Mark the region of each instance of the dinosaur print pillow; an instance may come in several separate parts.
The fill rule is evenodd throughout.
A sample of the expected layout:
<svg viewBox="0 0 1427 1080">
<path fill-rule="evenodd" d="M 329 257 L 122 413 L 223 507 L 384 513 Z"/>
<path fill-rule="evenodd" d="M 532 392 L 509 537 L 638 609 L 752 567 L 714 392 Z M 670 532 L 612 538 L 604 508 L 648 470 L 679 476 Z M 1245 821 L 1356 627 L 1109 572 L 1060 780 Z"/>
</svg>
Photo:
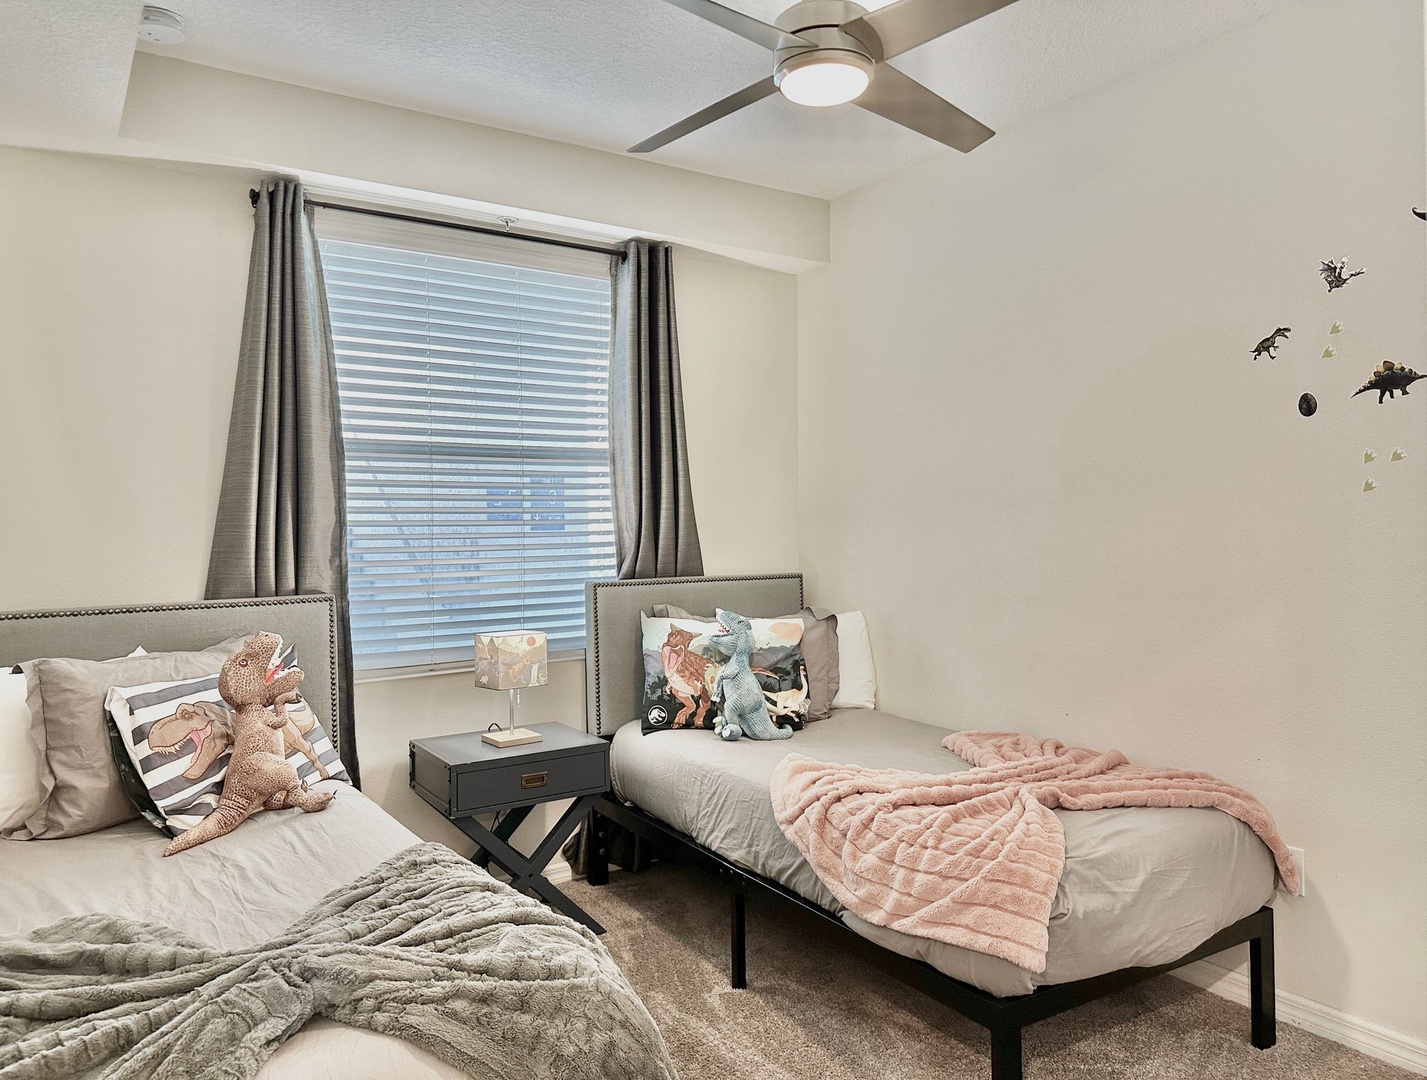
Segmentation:
<svg viewBox="0 0 1427 1080">
<path fill-rule="evenodd" d="M 711 645 L 710 637 L 719 631 L 716 621 L 642 616 L 643 688 L 642 728 L 644 733 L 682 728 L 713 729 L 718 713 L 713 688 L 727 658 Z M 801 650 L 803 622 L 795 617 L 786 619 L 752 619 L 755 644 L 751 662 L 775 722 L 801 729 L 806 718 L 809 700 L 808 680 Z"/>
<path fill-rule="evenodd" d="M 204 678 L 110 689 L 105 702 L 114 757 L 129 797 L 149 821 L 170 836 L 179 836 L 207 816 L 217 805 L 231 755 L 231 712 L 217 690 L 218 671 Z M 335 749 L 314 712 L 303 699 L 287 707 L 289 725 L 282 731 L 287 755 L 302 779 L 310 784 L 324 778 L 348 779 Z M 283 668 L 296 665 L 295 650 L 288 650 L 282 661 Z"/>
</svg>

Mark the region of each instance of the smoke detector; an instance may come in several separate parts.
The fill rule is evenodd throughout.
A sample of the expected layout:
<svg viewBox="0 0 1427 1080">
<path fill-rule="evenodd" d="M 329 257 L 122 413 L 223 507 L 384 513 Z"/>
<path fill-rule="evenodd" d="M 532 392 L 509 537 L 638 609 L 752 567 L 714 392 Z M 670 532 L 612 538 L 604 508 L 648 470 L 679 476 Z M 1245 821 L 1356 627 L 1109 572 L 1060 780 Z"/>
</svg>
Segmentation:
<svg viewBox="0 0 1427 1080">
<path fill-rule="evenodd" d="M 164 45 L 178 45 L 186 39 L 185 24 L 183 17 L 170 10 L 153 6 L 144 6 L 137 37 L 146 42 Z"/>
</svg>

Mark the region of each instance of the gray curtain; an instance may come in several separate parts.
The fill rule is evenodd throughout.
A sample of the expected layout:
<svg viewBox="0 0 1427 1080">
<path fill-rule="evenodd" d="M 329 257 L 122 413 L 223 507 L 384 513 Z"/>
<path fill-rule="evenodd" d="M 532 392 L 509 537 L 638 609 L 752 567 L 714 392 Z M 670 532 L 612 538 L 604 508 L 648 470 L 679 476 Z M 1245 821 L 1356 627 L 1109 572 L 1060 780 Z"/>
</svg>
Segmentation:
<svg viewBox="0 0 1427 1080">
<path fill-rule="evenodd" d="M 334 352 L 322 270 L 312 220 L 300 182 L 282 179 L 265 180 L 258 192 L 247 298 L 224 476 L 209 566 L 207 598 L 219 598 L 320 593 L 336 596 L 340 716 L 336 717 L 340 757 L 355 785 L 360 786 L 352 703 L 352 665 L 347 579 L 345 469 Z"/>
<path fill-rule="evenodd" d="M 691 492 L 675 312 L 671 247 L 634 239 L 626 245 L 625 258 L 612 258 L 613 300 L 613 332 L 610 390 L 610 421 L 613 497 L 619 579 L 703 575 L 703 564 Z"/>
<path fill-rule="evenodd" d="M 620 579 L 703 575 L 703 565 L 690 484 L 676 322 L 671 247 L 637 239 L 627 243 L 624 258 L 612 257 L 613 327 L 610 387 L 610 427 L 613 498 L 618 574 Z M 608 825 L 609 859 L 630 871 L 646 867 L 653 853 L 635 836 L 611 821 Z M 577 876 L 588 875 L 588 830 L 586 822 L 564 845 L 561 852 Z"/>
</svg>

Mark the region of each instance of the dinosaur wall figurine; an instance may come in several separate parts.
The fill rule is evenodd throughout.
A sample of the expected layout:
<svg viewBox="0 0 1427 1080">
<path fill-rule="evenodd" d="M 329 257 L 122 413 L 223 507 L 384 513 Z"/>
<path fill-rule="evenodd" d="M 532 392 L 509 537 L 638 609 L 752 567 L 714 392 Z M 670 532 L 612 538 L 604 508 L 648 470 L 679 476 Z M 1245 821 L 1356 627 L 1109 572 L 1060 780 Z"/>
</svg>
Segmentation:
<svg viewBox="0 0 1427 1080">
<path fill-rule="evenodd" d="M 1285 327 L 1279 327 L 1270 335 L 1259 342 L 1252 352 L 1252 359 L 1256 361 L 1260 355 L 1267 355 L 1272 360 L 1276 359 L 1275 352 L 1280 338 L 1285 338 L 1291 333 L 1291 328 Z"/>
<path fill-rule="evenodd" d="M 1365 273 L 1365 267 L 1361 267 L 1355 271 L 1347 272 L 1347 258 L 1345 257 L 1336 262 L 1326 261 L 1320 262 L 1320 272 L 1326 283 L 1329 292 L 1343 287 L 1353 278 Z"/>
<path fill-rule="evenodd" d="M 710 640 L 714 647 L 729 655 L 729 660 L 719 675 L 713 695 L 721 702 L 721 712 L 715 728 L 722 739 L 733 741 L 745 735 L 754 740 L 778 740 L 791 738 L 793 729 L 776 725 L 770 716 L 763 689 L 752 670 L 750 660 L 754 643 L 751 623 L 746 617 L 719 608 L 716 613 L 721 632 L 711 636 Z"/>
<path fill-rule="evenodd" d="M 297 807 L 308 813 L 326 809 L 334 796 L 332 792 L 311 793 L 286 758 L 281 733 L 288 723 L 286 706 L 297 699 L 297 689 L 304 677 L 301 669 L 282 670 L 279 661 L 282 639 L 273 633 L 259 633 L 223 664 L 218 681 L 219 694 L 232 708 L 233 751 L 217 808 L 199 823 L 170 842 L 163 855 L 170 856 L 232 831 L 256 811 Z"/>
<path fill-rule="evenodd" d="M 1379 393 L 1379 404 L 1383 403 L 1384 397 L 1393 398 L 1396 392 L 1400 391 L 1403 396 L 1408 396 L 1408 386 L 1424 376 L 1404 366 L 1396 364 L 1390 360 L 1384 360 L 1376 369 L 1368 381 L 1351 396 L 1375 390 Z"/>
<path fill-rule="evenodd" d="M 176 754 L 190 739 L 195 747 L 194 760 L 182 775 L 189 779 L 200 779 L 217 759 L 233 745 L 232 712 L 221 702 L 180 703 L 175 713 L 154 723 L 147 737 L 149 748 L 164 755 Z M 322 779 L 330 779 L 330 773 L 312 746 L 308 736 L 318 725 L 318 718 L 304 702 L 297 702 L 298 707 L 287 711 L 287 723 L 282 732 L 285 751 L 295 749 L 309 760 Z"/>
</svg>

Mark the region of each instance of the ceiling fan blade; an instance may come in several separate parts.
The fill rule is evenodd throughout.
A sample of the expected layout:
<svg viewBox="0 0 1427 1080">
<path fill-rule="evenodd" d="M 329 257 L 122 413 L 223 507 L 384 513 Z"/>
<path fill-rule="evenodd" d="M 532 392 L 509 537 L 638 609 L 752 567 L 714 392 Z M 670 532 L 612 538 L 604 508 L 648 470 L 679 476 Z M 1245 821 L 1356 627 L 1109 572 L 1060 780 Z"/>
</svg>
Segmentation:
<svg viewBox="0 0 1427 1080">
<path fill-rule="evenodd" d="M 843 24 L 842 29 L 870 45 L 866 31 L 870 29 L 880 45 L 880 59 L 889 59 L 943 35 L 1010 4 L 1015 0 L 900 0 Z M 669 0 L 683 6 L 682 0 Z"/>
<path fill-rule="evenodd" d="M 666 0 L 672 5 L 689 12 L 771 50 L 775 50 L 790 40 L 795 42 L 803 40 L 778 28 L 711 0 Z"/>
<path fill-rule="evenodd" d="M 870 86 L 855 102 L 858 106 L 963 152 L 968 152 L 991 137 L 995 133 L 988 127 L 892 66 L 878 63 Z"/>
<path fill-rule="evenodd" d="M 777 89 L 771 76 L 735 93 L 667 128 L 630 148 L 628 153 L 648 153 L 775 93 Z"/>
</svg>

